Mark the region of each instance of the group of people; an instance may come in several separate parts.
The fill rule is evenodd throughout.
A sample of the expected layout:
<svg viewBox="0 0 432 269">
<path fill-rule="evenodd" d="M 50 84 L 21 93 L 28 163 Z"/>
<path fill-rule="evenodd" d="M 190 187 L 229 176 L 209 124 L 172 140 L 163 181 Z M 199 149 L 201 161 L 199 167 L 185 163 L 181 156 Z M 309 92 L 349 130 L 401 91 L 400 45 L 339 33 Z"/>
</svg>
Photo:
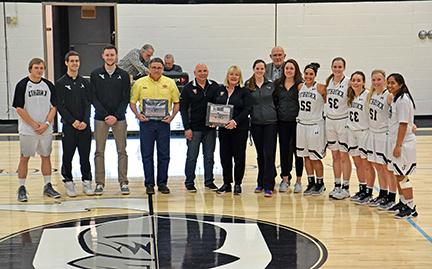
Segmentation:
<svg viewBox="0 0 432 269">
<path fill-rule="evenodd" d="M 252 64 L 253 75 L 245 83 L 239 66 L 230 66 L 222 85 L 210 79 L 207 64 L 200 63 L 195 66 L 194 79 L 184 86 L 181 94 L 173 80 L 163 75 L 165 62 L 159 58 L 151 58 L 148 63 L 147 75 L 136 80 L 131 87 L 129 74 L 117 65 L 117 49 L 113 45 L 103 48 L 104 66 L 93 70 L 89 83 L 79 75 L 79 54 L 71 50 L 65 57 L 67 72 L 55 85 L 43 78 L 44 62 L 40 59 L 32 59 L 29 65 L 29 75 L 17 84 L 13 105 L 19 115 L 21 155 L 18 173 L 19 182 L 18 201 L 28 201 L 25 183 L 28 160 L 37 152 L 42 158 L 42 172 L 45 180 L 44 195 L 56 198 L 61 196 L 50 184 L 51 166 L 50 162 L 52 122 L 58 109 L 64 123 L 62 140 L 63 152 L 61 173 L 64 179 L 66 194 L 72 197 L 77 195 L 71 172 L 71 161 L 76 148 L 79 152 L 84 193 L 88 195 L 102 195 L 105 185 L 105 145 L 109 130 L 113 132 L 118 154 L 118 179 L 122 195 L 128 193 L 126 140 L 127 136 L 125 115 L 128 104 L 140 123 L 140 146 L 147 194 L 154 194 L 156 185 L 161 193 L 170 193 L 168 186 L 168 168 L 170 160 L 170 123 L 180 110 L 187 146 L 185 170 L 185 187 L 188 192 L 195 192 L 195 169 L 201 143 L 204 160 L 204 187 L 220 194 L 232 192 L 236 195 L 241 194 L 245 168 L 247 139 L 250 131 L 256 149 L 258 166 L 256 193 L 264 193 L 264 197 L 272 197 L 276 183 L 275 159 L 278 133 L 281 165 L 279 192 L 287 192 L 292 180 L 291 173 L 295 162 L 296 178 L 293 192 L 308 195 L 321 195 L 325 190 L 322 160 L 328 147 L 332 153 L 334 178 L 334 187 L 328 196 L 340 200 L 348 198 L 358 204 L 365 204 L 395 213 L 398 219 L 417 215 L 409 174 L 413 174 L 416 166 L 415 127 L 413 123 L 415 104 L 402 75 L 395 73 L 388 76 L 381 70 L 374 70 L 371 75 L 372 86 L 367 90 L 365 73 L 357 71 L 347 78 L 344 73 L 346 62 L 339 56 L 331 62 L 332 73 L 324 85 L 315 81 L 320 64 L 312 63 L 304 67 L 303 74 L 296 60 L 287 58 L 282 47 L 273 48 L 271 54 L 272 64 L 259 59 Z M 206 121 L 207 105 L 212 104 L 230 105 L 233 109 L 232 118 L 216 132 L 216 127 Z M 91 185 L 92 177 L 89 161 L 91 134 L 89 123 L 91 103 L 96 109 L 94 135 L 96 141 L 95 164 L 95 189 Z M 159 121 L 145 115 L 145 99 L 166 101 L 167 113 Z M 223 173 L 223 185 L 216 187 L 213 171 L 215 146 L 218 135 L 220 156 Z M 359 191 L 350 197 L 351 162 L 351 156 L 357 171 Z M 376 171 L 378 175 L 380 191 L 377 197 L 372 197 Z M 307 174 L 307 187 L 303 190 L 301 179 L 304 166 Z M 157 149 L 157 172 L 153 158 L 155 145 Z M 396 191 L 399 192 L 400 201 L 396 204 Z"/>
</svg>

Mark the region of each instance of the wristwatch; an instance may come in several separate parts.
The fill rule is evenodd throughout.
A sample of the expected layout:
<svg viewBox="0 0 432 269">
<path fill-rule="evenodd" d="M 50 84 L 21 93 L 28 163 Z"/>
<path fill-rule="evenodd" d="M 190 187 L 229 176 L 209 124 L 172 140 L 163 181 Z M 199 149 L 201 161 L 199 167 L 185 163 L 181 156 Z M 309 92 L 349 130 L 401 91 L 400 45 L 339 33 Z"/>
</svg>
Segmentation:
<svg viewBox="0 0 432 269">
<path fill-rule="evenodd" d="M 48 121 L 47 121 L 44 123 L 48 125 L 48 128 L 50 126 L 50 122 Z"/>
</svg>

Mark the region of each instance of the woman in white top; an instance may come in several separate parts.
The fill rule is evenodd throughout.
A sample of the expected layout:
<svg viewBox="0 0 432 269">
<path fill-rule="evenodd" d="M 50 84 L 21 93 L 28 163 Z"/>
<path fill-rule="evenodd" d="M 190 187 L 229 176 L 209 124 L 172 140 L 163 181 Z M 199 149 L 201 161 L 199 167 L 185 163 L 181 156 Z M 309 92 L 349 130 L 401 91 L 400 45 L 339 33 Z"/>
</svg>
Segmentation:
<svg viewBox="0 0 432 269">
<path fill-rule="evenodd" d="M 326 145 L 324 117 L 323 118 L 324 109 L 324 105 L 326 97 L 326 90 L 325 85 L 317 83 L 315 80 L 320 65 L 317 63 L 310 63 L 304 69 L 304 83 L 301 84 L 301 88 L 299 92 L 299 113 L 297 119 L 297 136 L 296 144 L 297 156 L 304 158 L 304 165 L 307 173 L 308 181 L 307 189 L 304 191 L 304 195 L 319 195 L 324 190 L 323 173 L 323 165 L 321 159 L 325 158 Z M 315 174 L 317 179 L 315 183 Z"/>
<path fill-rule="evenodd" d="M 394 217 L 399 218 L 415 217 L 418 215 L 414 202 L 412 184 L 407 176 L 414 174 L 416 169 L 416 138 L 413 132 L 414 122 L 414 115 L 415 105 L 412 97 L 402 75 L 395 73 L 387 76 L 387 84 L 388 90 L 392 93 L 394 97 L 391 105 L 389 125 L 389 150 L 388 155 L 390 160 L 389 167 L 395 175 L 399 185 L 399 192 L 401 201 L 397 204 L 388 210 L 397 213 Z"/>
<path fill-rule="evenodd" d="M 346 61 L 340 57 L 332 59 L 332 73 L 326 81 L 327 91 L 327 95 L 325 108 L 326 122 L 326 135 L 328 148 L 332 151 L 333 167 L 335 187 L 328 195 L 333 198 L 333 195 L 341 191 L 342 184 L 341 180 L 343 176 L 343 185 L 347 187 L 348 186 L 352 168 L 348 153 L 346 126 L 346 122 L 348 117 L 347 94 L 349 79 L 345 77 L 344 72 L 346 65 Z"/>
<path fill-rule="evenodd" d="M 356 71 L 351 75 L 350 86 L 348 90 L 348 98 L 347 102 L 349 109 L 349 115 L 347 123 L 348 129 L 348 138 L 349 154 L 351 155 L 356 167 L 356 171 L 360 186 L 360 191 L 350 199 L 360 204 L 365 204 L 372 198 L 373 181 L 375 174 L 373 169 L 370 163 L 367 159 L 367 155 L 366 144 L 369 125 L 369 113 L 367 107 L 367 101 L 368 91 L 365 87 L 365 77 L 364 73 L 360 71 Z M 342 190 L 333 196 L 338 199 L 348 198 L 350 195 L 347 187 L 343 186 Z"/>
</svg>

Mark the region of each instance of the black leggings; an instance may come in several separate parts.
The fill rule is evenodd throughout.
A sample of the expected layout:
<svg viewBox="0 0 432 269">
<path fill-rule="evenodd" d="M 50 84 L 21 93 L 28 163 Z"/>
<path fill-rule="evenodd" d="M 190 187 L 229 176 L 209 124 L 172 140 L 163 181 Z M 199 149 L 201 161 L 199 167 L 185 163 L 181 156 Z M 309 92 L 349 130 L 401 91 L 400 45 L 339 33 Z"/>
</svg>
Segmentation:
<svg viewBox="0 0 432 269">
<path fill-rule="evenodd" d="M 248 135 L 248 130 L 240 130 L 238 129 L 228 130 L 224 128 L 219 128 L 220 155 L 221 163 L 223 171 L 223 176 L 224 184 L 229 184 L 233 182 L 233 176 L 232 172 L 233 164 L 233 158 L 234 160 L 234 180 L 235 184 L 240 185 L 242 182 L 244 175 L 245 169 L 246 151 L 246 147 Z"/>
<path fill-rule="evenodd" d="M 303 158 L 296 156 L 296 129 L 297 123 L 294 121 L 285 122 L 283 121 L 279 121 L 278 124 L 280 152 L 281 177 L 287 176 L 291 179 L 291 173 L 293 166 L 292 167 L 293 160 L 293 156 L 295 156 L 295 160 L 296 176 L 301 178 L 303 170 Z"/>
</svg>

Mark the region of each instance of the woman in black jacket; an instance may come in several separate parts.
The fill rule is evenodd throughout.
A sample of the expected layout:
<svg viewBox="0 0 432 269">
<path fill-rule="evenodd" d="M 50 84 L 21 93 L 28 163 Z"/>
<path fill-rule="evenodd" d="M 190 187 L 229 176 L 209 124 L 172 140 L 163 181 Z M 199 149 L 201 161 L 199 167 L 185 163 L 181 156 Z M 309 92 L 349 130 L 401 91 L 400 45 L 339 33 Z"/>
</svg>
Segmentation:
<svg viewBox="0 0 432 269">
<path fill-rule="evenodd" d="M 265 78 L 265 68 L 266 64 L 263 60 L 259 59 L 253 63 L 253 75 L 245 84 L 251 93 L 252 99 L 251 124 L 251 132 L 257 153 L 258 171 L 256 193 L 264 192 L 264 197 L 271 197 L 274 191 L 276 171 L 275 164 L 275 160 L 277 133 L 277 113 L 273 98 L 274 88 L 273 82 Z"/>
<path fill-rule="evenodd" d="M 277 109 L 278 117 L 278 126 L 280 150 L 280 161 L 282 182 L 280 183 L 279 192 L 286 192 L 290 183 L 293 158 L 295 156 L 295 164 L 297 180 L 293 191 L 297 193 L 302 191 L 301 186 L 301 179 L 303 168 L 303 158 L 296 156 L 296 119 L 299 112 L 298 93 L 302 82 L 302 75 L 297 62 L 293 59 L 290 59 L 285 62 L 283 69 L 284 71 L 280 79 L 279 79 L 274 82 L 275 86 L 274 98 Z"/>
<path fill-rule="evenodd" d="M 232 161 L 234 158 L 234 194 L 237 195 L 241 193 L 241 185 L 245 170 L 246 148 L 248 135 L 249 123 L 248 116 L 251 109 L 251 97 L 249 91 L 242 87 L 243 81 L 241 71 L 236 65 L 229 68 L 223 85 L 216 91 L 213 103 L 218 104 L 230 104 L 234 107 L 232 119 L 223 127 L 219 127 L 220 156 L 223 172 L 223 176 L 224 184 L 216 191 L 219 193 L 232 192 L 231 185 L 233 181 L 233 175 L 232 171 L 233 165 Z"/>
</svg>

